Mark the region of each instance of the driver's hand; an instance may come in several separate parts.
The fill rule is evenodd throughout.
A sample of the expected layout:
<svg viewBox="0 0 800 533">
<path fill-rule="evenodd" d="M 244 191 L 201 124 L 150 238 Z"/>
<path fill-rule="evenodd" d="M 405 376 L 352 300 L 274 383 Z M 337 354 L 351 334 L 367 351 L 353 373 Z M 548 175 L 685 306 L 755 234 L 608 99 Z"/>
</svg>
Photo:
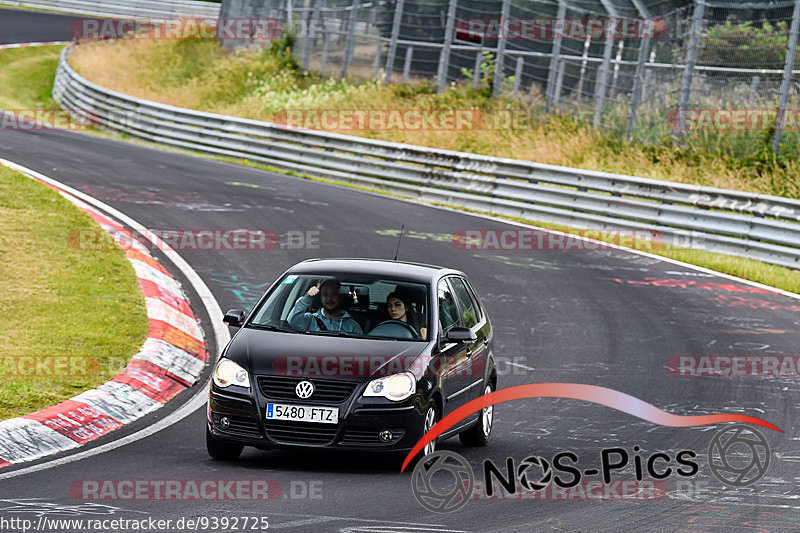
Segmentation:
<svg viewBox="0 0 800 533">
<path fill-rule="evenodd" d="M 307 292 L 307 296 L 311 297 L 312 298 L 318 294 L 320 289 L 321 284 L 321 280 L 316 286 L 312 286 Z"/>
</svg>

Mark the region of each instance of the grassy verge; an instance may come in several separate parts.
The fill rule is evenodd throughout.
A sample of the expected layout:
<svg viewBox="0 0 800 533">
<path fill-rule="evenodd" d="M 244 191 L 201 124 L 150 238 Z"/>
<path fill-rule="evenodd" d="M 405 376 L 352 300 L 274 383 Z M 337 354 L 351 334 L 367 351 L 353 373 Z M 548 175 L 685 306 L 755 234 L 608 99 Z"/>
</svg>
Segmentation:
<svg viewBox="0 0 800 533">
<path fill-rule="evenodd" d="M 133 269 L 120 249 L 88 252 L 77 249 L 68 238 L 72 230 L 100 229 L 87 215 L 50 188 L 0 166 L 0 265 L 3 275 L 0 279 L 0 305 L 4 310 L 4 327 L 0 332 L 0 344 L 3 348 L 0 357 L 0 419 L 21 415 L 52 405 L 106 381 L 120 372 L 142 345 L 149 328 L 142 295 Z M 60 356 L 86 357 L 89 361 L 76 371 L 48 370 L 44 367 L 30 375 L 19 375 L 20 369 L 18 356 L 35 356 L 36 363 Z"/>
<path fill-rule="evenodd" d="M 57 109 L 58 105 L 52 98 L 51 93 L 59 56 L 63 46 L 32 47 L 9 49 L 0 51 L 0 108 L 12 110 L 51 109 Z"/>
<path fill-rule="evenodd" d="M 800 272 L 785 268 L 766 264 L 757 261 L 707 252 L 674 247 L 665 247 L 656 251 L 643 247 L 643 251 L 650 251 L 666 257 L 697 265 L 790 291 L 800 293 Z M 297 176 L 298 174 L 284 171 L 249 161 L 229 158 L 212 158 L 216 159 Z M 516 221 L 572 233 L 579 231 L 572 228 L 523 219 L 510 219 Z M 249 53 L 242 54 L 231 54 L 227 55 L 227 61 L 234 63 L 240 61 L 244 63 L 243 67 L 246 76 L 248 64 L 253 59 Z M 180 104 L 172 97 L 160 97 L 153 93 L 136 93 L 140 96 L 173 104 Z M 57 54 L 51 55 L 52 61 L 39 64 L 41 69 L 50 69 L 51 75 L 54 75 L 57 61 Z M 228 112 L 218 100 L 214 100 L 215 105 L 209 104 L 211 110 L 218 112 Z M 209 46 L 210 51 L 217 53 L 215 45 L 192 43 L 186 45 L 193 49 L 197 46 Z M 10 90 L 14 91 L 14 87 L 4 88 L 0 83 L 0 102 L 3 102 L 4 93 Z M 0 52 L 0 66 L 3 65 L 4 55 L 19 50 L 8 50 Z M 29 49 L 32 62 L 38 62 L 36 49 Z M 39 87 L 39 92 L 49 94 L 50 87 L 43 84 Z M 204 85 L 198 90 L 214 92 L 218 90 Z M 383 191 L 354 186 L 350 186 L 359 189 L 387 194 Z M 190 59 L 183 59 L 180 55 L 172 60 L 181 64 Z M 336 183 L 331 181 L 304 176 L 299 176 L 321 182 Z M 562 164 L 572 164 L 568 161 L 557 160 L 553 161 L 549 160 L 545 162 L 552 162 Z M 187 74 L 198 65 L 192 66 L 184 64 Z M 417 90 L 406 86 L 400 86 L 396 91 L 407 90 Z M 145 42 L 143 53 L 154 44 Z M 116 72 L 113 64 L 115 60 L 110 60 L 112 64 L 109 71 Z M 16 79 L 15 83 L 25 83 L 25 79 Z M 46 55 L 50 52 L 41 49 L 40 54 Z M 196 61 L 200 61 L 204 54 L 198 54 Z M 211 68 L 206 65 L 197 72 L 204 72 L 206 68 Z M 224 93 L 226 89 L 224 85 L 218 91 Z M 238 98 L 234 95 L 229 95 L 234 101 Z M 644 173 L 637 171 L 630 172 L 639 175 Z M 34 71 L 22 67 L 22 71 Z M 144 145 L 153 146 L 148 143 L 138 143 Z M 141 80 L 146 76 L 136 76 Z M 111 49 L 113 45 L 104 44 Z M 202 85 L 199 80 L 194 83 Z M 670 176 L 656 176 L 665 178 Z M 0 75 L 4 70 L 0 69 Z M 130 73 L 135 69 L 129 69 Z"/>
</svg>

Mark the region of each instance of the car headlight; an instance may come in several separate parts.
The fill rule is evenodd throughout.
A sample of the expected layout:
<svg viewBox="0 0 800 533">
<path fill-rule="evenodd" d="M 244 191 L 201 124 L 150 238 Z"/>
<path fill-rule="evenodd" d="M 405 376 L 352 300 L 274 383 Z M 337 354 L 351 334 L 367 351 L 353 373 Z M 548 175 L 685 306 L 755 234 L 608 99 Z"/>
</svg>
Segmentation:
<svg viewBox="0 0 800 533">
<path fill-rule="evenodd" d="M 225 388 L 231 385 L 235 385 L 243 387 L 250 387 L 249 375 L 247 371 L 237 364 L 229 359 L 221 359 L 217 365 L 213 375 L 213 381 L 215 385 L 221 388 Z"/>
<path fill-rule="evenodd" d="M 416 392 L 416 378 L 411 372 L 405 372 L 381 378 L 371 381 L 368 385 L 363 395 L 366 397 L 383 397 L 393 401 L 399 401 L 407 398 Z"/>
</svg>

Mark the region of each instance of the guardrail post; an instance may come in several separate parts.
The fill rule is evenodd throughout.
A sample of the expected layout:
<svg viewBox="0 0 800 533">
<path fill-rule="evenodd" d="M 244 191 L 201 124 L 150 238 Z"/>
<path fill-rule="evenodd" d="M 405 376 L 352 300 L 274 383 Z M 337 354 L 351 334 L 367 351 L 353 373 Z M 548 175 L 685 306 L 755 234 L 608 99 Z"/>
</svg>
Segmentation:
<svg viewBox="0 0 800 533">
<path fill-rule="evenodd" d="M 603 61 L 597 73 L 597 79 L 595 85 L 595 110 L 593 122 L 594 128 L 600 128 L 602 116 L 604 110 L 610 70 L 611 57 L 613 52 L 614 37 L 617 25 L 617 18 L 616 9 L 610 0 L 600 0 L 610 17 L 609 24 L 604 30 L 605 45 L 604 50 Z"/>
<path fill-rule="evenodd" d="M 403 71 L 403 82 L 408 84 L 409 79 L 413 53 L 413 46 L 408 46 L 406 50 L 404 66 Z"/>
<path fill-rule="evenodd" d="M 785 120 L 785 115 L 788 97 L 791 89 L 791 83 L 792 73 L 794 66 L 798 41 L 798 33 L 800 30 L 800 0 L 795 0 L 792 20 L 790 30 L 790 34 L 781 87 L 781 92 L 779 98 L 775 128 L 772 141 L 772 149 L 776 154 L 780 152 L 780 145 L 782 138 Z"/>
<path fill-rule="evenodd" d="M 519 91 L 522 74 L 524 66 L 524 59 L 521 55 L 517 59 L 514 79 L 513 86 L 513 94 L 517 95 Z"/>
<path fill-rule="evenodd" d="M 397 0 L 393 20 L 393 24 L 387 56 L 386 63 L 386 67 L 385 80 L 387 84 L 391 82 L 396 52 L 404 6 L 404 0 Z"/>
<path fill-rule="evenodd" d="M 690 97 L 693 76 L 698 54 L 701 26 L 705 10 L 705 0 L 696 0 L 695 8 L 693 12 L 690 30 L 690 37 L 687 54 L 686 65 L 683 74 L 678 110 L 679 117 L 678 126 L 678 131 L 680 135 L 685 129 L 685 116 Z"/>
<path fill-rule="evenodd" d="M 510 6 L 511 0 L 503 0 L 501 11 L 501 18 L 500 23 L 501 33 L 498 37 L 498 45 L 495 59 L 496 59 L 493 87 L 492 90 L 492 97 L 498 97 L 502 90 L 503 73 L 504 67 L 506 45 L 506 41 L 508 33 L 508 19 L 510 11 Z"/>
<path fill-rule="evenodd" d="M 454 31 L 456 10 L 457 6 L 457 0 L 449 0 L 448 5 L 448 10 L 443 45 L 440 54 L 437 77 L 438 87 L 438 92 L 442 92 L 446 89 L 447 76 L 449 64 L 449 59 Z"/>
<path fill-rule="evenodd" d="M 344 57 L 341 73 L 342 78 L 346 78 L 352 60 L 355 37 L 355 30 L 358 12 L 360 5 L 360 0 L 353 0 L 351 7 L 350 14 L 348 18 L 348 31 Z"/>
<path fill-rule="evenodd" d="M 304 44 L 304 49 L 303 66 L 304 70 L 308 70 L 309 67 L 311 51 L 313 47 L 314 40 L 316 39 L 317 27 L 319 23 L 320 8 L 323 0 L 308 0 L 313 3 L 313 8 L 310 21 L 307 27 L 306 38 Z"/>
<path fill-rule="evenodd" d="M 552 55 L 549 69 L 545 95 L 545 113 L 549 113 L 554 99 L 555 79 L 558 73 L 560 58 L 560 53 L 563 35 L 564 21 L 566 14 L 566 5 L 564 0 L 559 0 L 557 16 L 554 26 L 554 41 L 552 49 Z"/>
</svg>

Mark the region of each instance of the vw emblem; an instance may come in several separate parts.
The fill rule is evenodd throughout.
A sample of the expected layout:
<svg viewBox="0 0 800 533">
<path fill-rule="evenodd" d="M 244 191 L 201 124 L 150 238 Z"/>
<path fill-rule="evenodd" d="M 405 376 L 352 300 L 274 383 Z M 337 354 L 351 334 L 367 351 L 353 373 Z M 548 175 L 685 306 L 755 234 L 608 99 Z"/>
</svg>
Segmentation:
<svg viewBox="0 0 800 533">
<path fill-rule="evenodd" d="M 315 388 L 313 384 L 309 381 L 302 381 L 297 384 L 295 389 L 296 395 L 300 398 L 305 399 L 311 397 L 314 392 Z"/>
</svg>

